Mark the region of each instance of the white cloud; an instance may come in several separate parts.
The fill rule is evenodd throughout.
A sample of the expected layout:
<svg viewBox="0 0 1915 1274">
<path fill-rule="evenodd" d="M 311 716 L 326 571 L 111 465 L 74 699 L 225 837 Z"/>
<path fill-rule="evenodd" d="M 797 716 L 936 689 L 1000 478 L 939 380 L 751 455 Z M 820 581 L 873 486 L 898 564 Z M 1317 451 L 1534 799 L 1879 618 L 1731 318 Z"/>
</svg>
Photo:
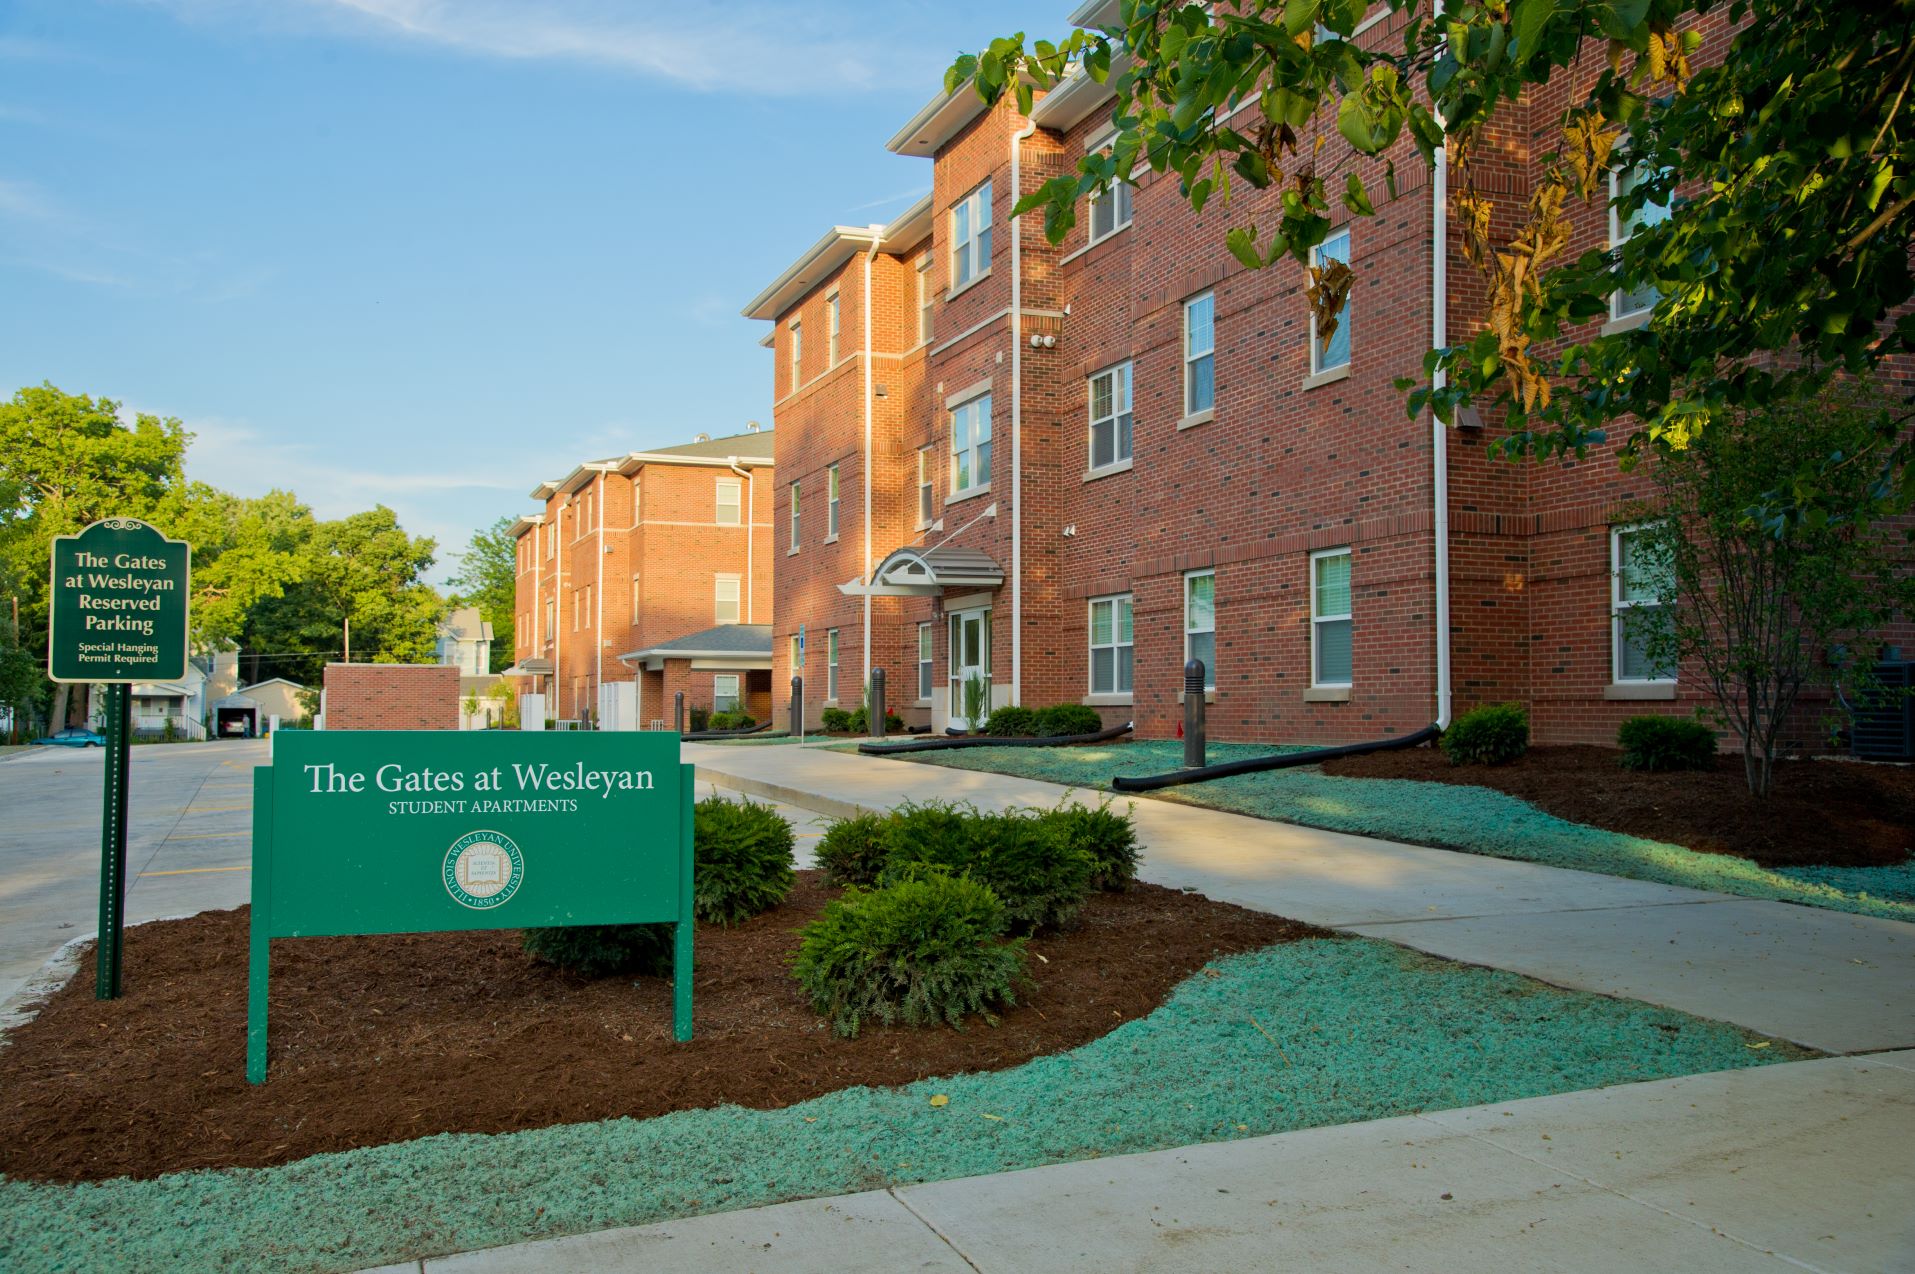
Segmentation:
<svg viewBox="0 0 1915 1274">
<path fill-rule="evenodd" d="M 36 221 L 55 221 L 59 215 L 54 203 L 33 182 L 0 178 L 0 215 Z"/>
<path fill-rule="evenodd" d="M 597 65 L 704 90 L 780 95 L 866 89 L 882 83 L 921 82 L 928 68 L 900 64 L 896 49 L 843 14 L 795 0 L 758 0 L 754 3 L 722 4 L 712 0 L 624 3 L 607 0 L 306 0 L 296 7 L 281 0 L 154 0 L 186 18 L 219 20 L 243 19 L 280 29 L 319 26 L 333 30 L 391 37 L 446 47 L 474 55 L 519 60 L 558 60 Z"/>
<path fill-rule="evenodd" d="M 906 191 L 886 196 L 853 206 L 847 211 L 856 212 L 872 210 L 893 206 L 917 199 L 930 191 L 929 185 L 922 185 Z"/>
</svg>

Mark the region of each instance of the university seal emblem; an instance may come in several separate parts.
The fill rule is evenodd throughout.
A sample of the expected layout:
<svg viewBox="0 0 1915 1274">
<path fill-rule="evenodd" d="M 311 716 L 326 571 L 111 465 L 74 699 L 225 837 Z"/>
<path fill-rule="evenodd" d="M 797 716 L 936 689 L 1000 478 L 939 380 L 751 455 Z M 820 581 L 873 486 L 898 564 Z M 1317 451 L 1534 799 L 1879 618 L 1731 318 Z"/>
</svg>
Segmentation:
<svg viewBox="0 0 1915 1274">
<path fill-rule="evenodd" d="M 523 879 L 524 865 L 520 850 L 509 837 L 494 831 L 475 831 L 459 838 L 450 847 L 444 859 L 443 878 L 446 889 L 457 902 L 469 908 L 483 910 L 502 905 L 516 893 Z"/>
</svg>

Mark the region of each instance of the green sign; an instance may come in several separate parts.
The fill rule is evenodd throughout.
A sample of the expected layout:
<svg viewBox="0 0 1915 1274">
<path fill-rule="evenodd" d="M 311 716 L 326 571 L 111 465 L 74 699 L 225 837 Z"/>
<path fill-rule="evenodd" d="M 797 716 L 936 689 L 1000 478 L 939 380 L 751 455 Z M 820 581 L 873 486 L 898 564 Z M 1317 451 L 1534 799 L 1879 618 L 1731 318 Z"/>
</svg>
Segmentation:
<svg viewBox="0 0 1915 1274">
<path fill-rule="evenodd" d="M 180 679 L 187 674 L 190 549 L 184 541 L 170 540 L 144 521 L 113 517 L 93 524 L 76 535 L 54 537 L 51 558 L 49 677 L 56 682 L 107 683 L 160 682 Z"/>
<path fill-rule="evenodd" d="M 681 1041 L 691 1036 L 693 767 L 679 762 L 679 736 L 662 732 L 374 731 L 277 733 L 272 764 L 255 769 L 248 1051 L 248 1081 L 265 1080 L 270 939 L 276 938 L 663 922 L 676 923 L 674 1035 Z"/>
</svg>

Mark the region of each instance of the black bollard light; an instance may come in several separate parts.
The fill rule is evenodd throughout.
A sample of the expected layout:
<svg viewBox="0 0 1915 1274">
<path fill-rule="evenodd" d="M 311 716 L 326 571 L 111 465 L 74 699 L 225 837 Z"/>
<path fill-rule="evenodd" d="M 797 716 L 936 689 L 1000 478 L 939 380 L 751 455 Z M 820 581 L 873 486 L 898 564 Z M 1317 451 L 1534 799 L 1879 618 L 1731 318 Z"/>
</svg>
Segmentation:
<svg viewBox="0 0 1915 1274">
<path fill-rule="evenodd" d="M 1205 665 L 1201 660 L 1191 659 L 1184 666 L 1184 768 L 1197 768 L 1205 765 L 1206 742 L 1205 735 Z"/>
<path fill-rule="evenodd" d="M 803 679 L 801 675 L 794 675 L 790 682 L 790 719 L 789 730 L 792 735 L 801 737 L 803 733 Z"/>
<path fill-rule="evenodd" d="M 674 699 L 674 730 L 682 734 L 685 728 L 685 696 L 683 691 L 675 692 Z"/>
<path fill-rule="evenodd" d="M 886 720 L 885 673 L 882 668 L 872 670 L 868 712 L 870 719 L 867 723 L 868 733 L 875 738 L 882 739 L 886 736 Z"/>
</svg>

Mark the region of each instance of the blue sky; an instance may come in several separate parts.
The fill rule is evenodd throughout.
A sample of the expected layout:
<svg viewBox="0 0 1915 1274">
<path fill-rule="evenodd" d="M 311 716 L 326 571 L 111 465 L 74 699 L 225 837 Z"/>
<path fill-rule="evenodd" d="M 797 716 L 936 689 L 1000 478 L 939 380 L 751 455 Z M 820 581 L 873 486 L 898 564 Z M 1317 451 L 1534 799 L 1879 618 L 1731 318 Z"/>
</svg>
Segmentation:
<svg viewBox="0 0 1915 1274">
<path fill-rule="evenodd" d="M 565 0 L 0 0 L 0 394 L 43 381 L 182 419 L 198 434 L 188 472 L 242 495 L 289 486 L 327 517 L 386 502 L 413 531 L 439 537 L 442 575 L 475 526 L 531 508 L 525 491 L 581 460 L 770 421 L 770 359 L 740 307 L 831 224 L 886 221 L 929 187 L 929 161 L 891 156 L 882 144 L 938 87 L 951 55 L 1006 29 L 1058 34 L 1070 6 L 983 0 L 843 3 Z"/>
</svg>

